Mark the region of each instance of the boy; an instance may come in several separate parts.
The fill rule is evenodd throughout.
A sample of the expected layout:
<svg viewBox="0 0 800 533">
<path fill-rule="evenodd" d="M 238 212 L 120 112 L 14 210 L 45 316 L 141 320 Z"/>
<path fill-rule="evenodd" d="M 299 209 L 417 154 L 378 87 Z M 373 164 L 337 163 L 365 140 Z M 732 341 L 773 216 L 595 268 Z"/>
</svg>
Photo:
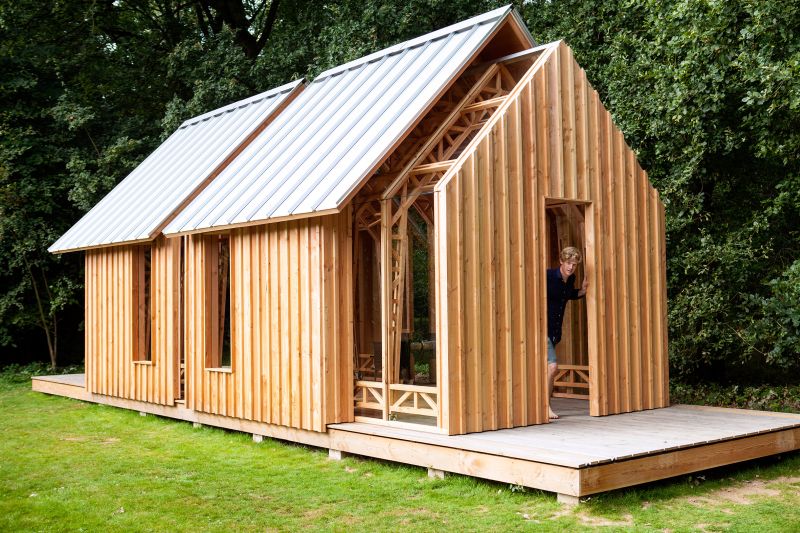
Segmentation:
<svg viewBox="0 0 800 533">
<path fill-rule="evenodd" d="M 560 267 L 547 270 L 548 337 L 547 341 L 548 355 L 548 374 L 549 396 L 552 396 L 557 366 L 555 347 L 561 339 L 564 312 L 568 301 L 582 298 L 586 294 L 589 283 L 585 273 L 582 285 L 580 290 L 574 288 L 576 266 L 582 261 L 582 254 L 577 248 L 569 246 L 563 249 L 560 254 Z M 549 416 L 550 420 L 560 418 L 549 407 Z"/>
</svg>

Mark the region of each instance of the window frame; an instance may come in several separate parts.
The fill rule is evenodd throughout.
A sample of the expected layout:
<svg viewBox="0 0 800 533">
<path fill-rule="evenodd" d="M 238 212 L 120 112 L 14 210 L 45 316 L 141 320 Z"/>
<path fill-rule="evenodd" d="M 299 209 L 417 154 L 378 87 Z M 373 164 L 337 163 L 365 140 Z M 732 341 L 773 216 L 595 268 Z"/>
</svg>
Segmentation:
<svg viewBox="0 0 800 533">
<path fill-rule="evenodd" d="M 204 280 L 206 300 L 204 369 L 208 371 L 233 373 L 232 327 L 231 318 L 232 304 L 231 269 L 231 239 L 229 233 L 220 233 L 204 237 L 204 261 L 205 265 Z"/>
</svg>

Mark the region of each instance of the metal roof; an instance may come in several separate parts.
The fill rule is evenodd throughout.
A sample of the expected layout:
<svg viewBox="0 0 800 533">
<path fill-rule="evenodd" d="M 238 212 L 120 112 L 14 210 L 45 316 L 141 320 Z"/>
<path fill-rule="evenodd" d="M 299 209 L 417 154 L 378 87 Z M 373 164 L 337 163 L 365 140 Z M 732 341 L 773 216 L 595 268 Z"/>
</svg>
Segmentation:
<svg viewBox="0 0 800 533">
<path fill-rule="evenodd" d="M 293 95 L 300 90 L 301 79 L 185 121 L 174 133 L 49 248 L 49 252 L 63 252 L 129 242 L 150 241 L 183 203 L 215 173 L 238 148 Z"/>
<path fill-rule="evenodd" d="M 335 212 L 425 111 L 432 102 L 477 52 L 512 10 L 507 6 L 370 55 L 322 73 L 266 128 L 164 229 L 164 234 L 175 234 L 325 212 Z"/>
</svg>

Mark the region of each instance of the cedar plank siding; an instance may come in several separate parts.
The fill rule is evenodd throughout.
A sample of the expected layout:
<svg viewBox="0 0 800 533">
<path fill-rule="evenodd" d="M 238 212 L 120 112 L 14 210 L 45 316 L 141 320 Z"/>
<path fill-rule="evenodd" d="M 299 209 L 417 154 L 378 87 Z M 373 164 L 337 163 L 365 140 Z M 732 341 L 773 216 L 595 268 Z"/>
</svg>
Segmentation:
<svg viewBox="0 0 800 533">
<path fill-rule="evenodd" d="M 664 216 L 663 204 L 605 109 L 566 45 L 561 43 L 540 57 L 436 189 L 437 266 L 437 349 L 441 358 L 441 426 L 451 435 L 547 422 L 546 377 L 545 197 L 589 202 L 586 209 L 587 269 L 591 285 L 587 297 L 589 357 L 591 380 L 590 413 L 597 416 L 668 406 Z"/>
<path fill-rule="evenodd" d="M 231 371 L 208 370 L 204 368 L 206 344 L 205 325 L 208 311 L 205 278 L 205 247 L 213 238 L 202 234 L 189 236 L 187 250 L 187 407 L 204 412 L 315 431 L 325 431 L 327 423 L 352 421 L 352 289 L 349 268 L 351 246 L 350 209 L 346 208 L 341 214 L 235 229 L 230 232 L 231 264 Z"/>
<path fill-rule="evenodd" d="M 88 250 L 85 259 L 86 284 L 85 288 L 86 316 L 85 340 L 86 344 L 86 387 L 92 393 L 173 406 L 177 387 L 177 375 L 175 363 L 180 343 L 178 317 L 180 239 L 167 239 L 162 236 L 153 242 L 151 261 L 151 322 L 152 354 L 150 362 L 133 362 L 139 340 L 135 334 L 139 318 L 135 296 L 140 286 L 136 274 L 136 244 Z"/>
</svg>

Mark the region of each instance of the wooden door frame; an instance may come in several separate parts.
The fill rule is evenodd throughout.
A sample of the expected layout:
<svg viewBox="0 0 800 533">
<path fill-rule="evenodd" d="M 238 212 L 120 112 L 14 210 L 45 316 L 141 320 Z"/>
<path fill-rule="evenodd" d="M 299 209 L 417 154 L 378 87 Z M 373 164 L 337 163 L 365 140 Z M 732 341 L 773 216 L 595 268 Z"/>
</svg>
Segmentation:
<svg viewBox="0 0 800 533">
<path fill-rule="evenodd" d="M 542 344 L 539 348 L 540 353 L 546 354 L 547 350 L 546 343 L 547 329 L 546 276 L 548 254 L 546 249 L 548 236 L 547 208 L 558 203 L 566 203 L 583 207 L 584 227 L 583 233 L 584 247 L 584 258 L 583 262 L 584 274 L 590 281 L 590 286 L 586 296 L 587 355 L 589 370 L 589 406 L 597 405 L 599 401 L 596 371 L 598 367 L 597 332 L 597 284 L 595 239 L 594 204 L 590 201 L 543 195 L 540 205 L 540 227 L 543 233 L 540 246 L 544 249 L 542 256 L 544 264 L 539 265 L 541 276 L 541 290 L 545 297 L 543 304 L 543 315 L 544 319 L 540 325 L 541 331 Z M 544 375 L 547 376 L 547 368 L 546 357 L 541 357 L 541 361 L 544 366 Z M 550 406 L 550 396 L 546 395 L 546 405 Z"/>
</svg>

